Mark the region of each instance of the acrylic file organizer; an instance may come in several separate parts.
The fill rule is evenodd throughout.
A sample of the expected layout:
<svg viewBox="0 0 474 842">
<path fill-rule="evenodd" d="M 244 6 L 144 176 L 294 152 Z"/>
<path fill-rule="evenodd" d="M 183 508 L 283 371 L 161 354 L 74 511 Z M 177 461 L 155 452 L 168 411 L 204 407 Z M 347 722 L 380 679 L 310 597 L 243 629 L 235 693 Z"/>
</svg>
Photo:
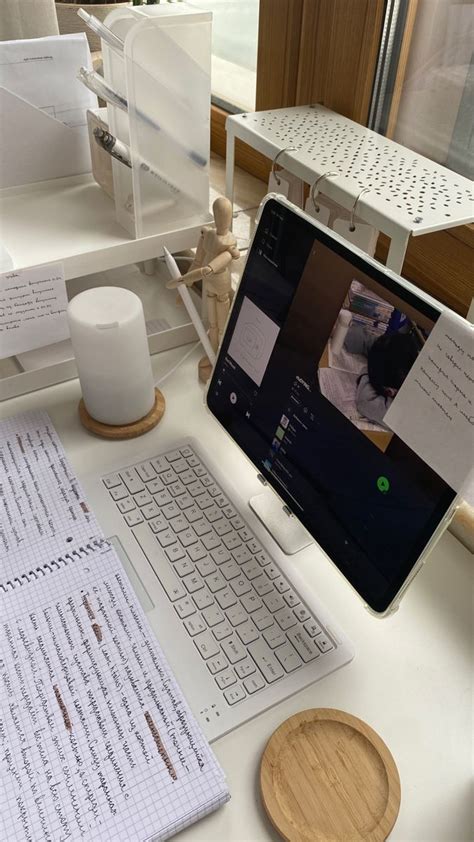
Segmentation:
<svg viewBox="0 0 474 842">
<path fill-rule="evenodd" d="M 211 14 L 180 4 L 167 5 L 118 9 L 108 14 L 105 24 L 124 41 L 123 54 L 102 42 L 105 80 L 128 102 L 128 113 L 111 104 L 107 104 L 109 131 L 131 148 L 132 169 L 113 159 L 114 195 L 117 221 L 134 237 L 146 237 L 176 227 L 192 227 L 209 219 L 210 89 L 211 34 Z"/>
</svg>

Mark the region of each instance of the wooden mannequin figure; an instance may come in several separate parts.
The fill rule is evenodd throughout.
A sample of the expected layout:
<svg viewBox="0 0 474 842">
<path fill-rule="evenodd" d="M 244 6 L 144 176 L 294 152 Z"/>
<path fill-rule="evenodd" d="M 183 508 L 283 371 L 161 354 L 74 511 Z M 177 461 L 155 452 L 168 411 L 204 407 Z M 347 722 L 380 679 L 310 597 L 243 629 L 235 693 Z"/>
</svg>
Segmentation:
<svg viewBox="0 0 474 842">
<path fill-rule="evenodd" d="M 231 299 L 231 274 L 229 265 L 241 256 L 236 244 L 236 239 L 230 229 L 232 217 L 232 204 L 227 198 L 221 197 L 213 202 L 213 212 L 215 225 L 202 228 L 195 258 L 192 263 L 189 272 L 177 279 L 168 282 L 167 288 L 176 288 L 181 282 L 191 287 L 197 280 L 203 280 L 203 290 L 206 294 L 209 326 L 209 338 L 212 349 L 217 353 L 230 307 Z M 206 355 L 199 361 L 199 378 L 203 383 L 208 381 L 213 366 Z"/>
</svg>

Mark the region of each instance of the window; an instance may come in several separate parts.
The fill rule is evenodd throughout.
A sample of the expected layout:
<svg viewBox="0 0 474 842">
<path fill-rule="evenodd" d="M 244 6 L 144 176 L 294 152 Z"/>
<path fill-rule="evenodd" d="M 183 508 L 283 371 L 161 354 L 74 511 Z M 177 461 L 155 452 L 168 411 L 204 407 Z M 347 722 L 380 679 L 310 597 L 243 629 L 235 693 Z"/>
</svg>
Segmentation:
<svg viewBox="0 0 474 842">
<path fill-rule="evenodd" d="M 413 150 L 469 178 L 474 178 L 473 137 L 474 89 L 474 3 L 455 0 L 419 0 L 415 3 L 404 0 L 391 0 L 387 5 L 378 66 L 376 74 L 369 126 Z"/>
<path fill-rule="evenodd" d="M 212 61 L 212 102 L 231 112 L 255 110 L 259 0 L 190 0 L 189 4 L 213 12 Z"/>
</svg>

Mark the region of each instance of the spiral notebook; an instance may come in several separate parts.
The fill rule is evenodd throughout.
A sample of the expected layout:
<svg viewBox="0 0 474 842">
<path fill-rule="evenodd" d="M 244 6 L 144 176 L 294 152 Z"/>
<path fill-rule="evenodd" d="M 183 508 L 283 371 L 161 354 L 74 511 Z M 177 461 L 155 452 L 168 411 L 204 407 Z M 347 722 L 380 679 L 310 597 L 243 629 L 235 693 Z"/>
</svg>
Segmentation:
<svg viewBox="0 0 474 842">
<path fill-rule="evenodd" d="M 230 798 L 224 777 L 175 680 L 115 552 L 100 532 L 47 413 L 29 413 L 0 422 L 0 578 L 2 721 L 0 732 L 0 755 L 3 761 L 0 806 L 6 840 L 70 839 L 110 841 L 163 840 L 220 806 Z"/>
</svg>

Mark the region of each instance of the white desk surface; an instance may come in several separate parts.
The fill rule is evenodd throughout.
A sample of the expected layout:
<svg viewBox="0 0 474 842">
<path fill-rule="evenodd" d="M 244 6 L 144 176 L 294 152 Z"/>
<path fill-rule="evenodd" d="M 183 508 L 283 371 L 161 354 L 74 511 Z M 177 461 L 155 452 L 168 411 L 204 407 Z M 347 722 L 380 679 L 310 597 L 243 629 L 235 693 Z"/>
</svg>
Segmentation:
<svg viewBox="0 0 474 842">
<path fill-rule="evenodd" d="M 472 589 L 474 561 L 468 551 L 447 532 L 409 589 L 397 613 L 384 621 L 372 617 L 333 567 L 315 546 L 293 557 L 299 576 L 310 582 L 356 645 L 355 661 L 212 744 L 227 776 L 232 798 L 225 807 L 181 833 L 176 839 L 197 842 L 262 842 L 280 839 L 269 823 L 260 802 L 258 781 L 259 761 L 268 738 L 280 723 L 295 712 L 314 707 L 339 707 L 363 719 L 377 731 L 390 748 L 399 769 L 402 794 L 400 814 L 389 840 L 393 842 L 470 842 L 474 837 L 471 784 L 472 774 Z M 107 442 L 91 436 L 80 426 L 76 410 L 81 391 L 76 380 L 1 403 L 1 417 L 37 407 L 48 410 L 77 474 L 103 470 L 108 461 L 123 455 L 123 464 L 155 453 L 177 438 L 192 434 L 229 465 L 230 476 L 237 477 L 244 496 L 259 486 L 255 472 L 204 409 L 202 387 L 197 383 L 198 350 L 162 385 L 168 406 L 160 426 L 142 438 L 126 442 Z M 183 347 L 153 357 L 155 374 L 167 372 L 185 353 Z"/>
</svg>

